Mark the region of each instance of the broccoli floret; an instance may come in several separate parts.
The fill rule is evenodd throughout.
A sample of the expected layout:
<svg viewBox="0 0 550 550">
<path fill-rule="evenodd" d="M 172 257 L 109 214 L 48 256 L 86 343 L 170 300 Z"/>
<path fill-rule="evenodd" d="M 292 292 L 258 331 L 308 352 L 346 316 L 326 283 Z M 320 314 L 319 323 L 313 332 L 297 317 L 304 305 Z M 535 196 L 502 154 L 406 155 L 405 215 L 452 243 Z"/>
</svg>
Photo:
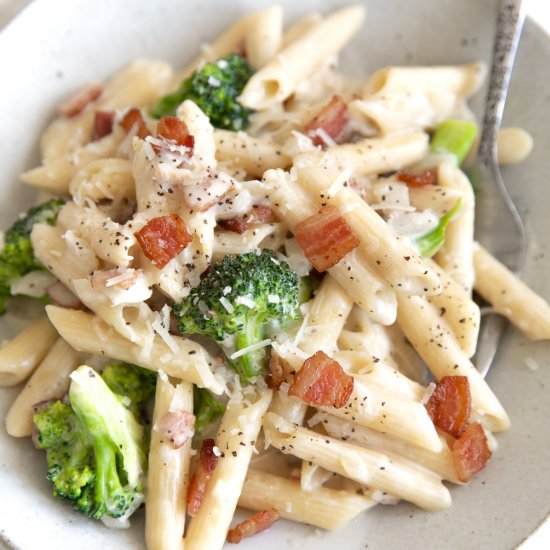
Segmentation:
<svg viewBox="0 0 550 550">
<path fill-rule="evenodd" d="M 249 253 L 233 256 L 227 256 L 219 263 L 213 266 L 212 270 L 190 293 L 184 302 L 173 306 L 180 331 L 205 335 L 221 342 L 230 364 L 244 381 L 249 381 L 260 373 L 265 365 L 266 349 L 262 348 L 231 359 L 232 353 L 246 348 L 263 340 L 267 323 L 273 321 L 284 322 L 298 317 L 298 277 L 286 262 L 281 260 L 270 250 L 263 250 L 261 254 Z"/>
<path fill-rule="evenodd" d="M 17 221 L 4 233 L 4 246 L 0 253 L 0 315 L 6 312 L 5 301 L 11 294 L 10 289 L 12 281 L 32 271 L 43 269 L 43 266 L 35 259 L 30 237 L 34 223 L 46 223 L 51 225 L 55 224 L 59 210 L 64 203 L 63 199 L 53 199 L 31 208 L 25 215 Z"/>
<path fill-rule="evenodd" d="M 245 59 L 236 54 L 230 54 L 214 62 L 205 64 L 182 83 L 177 91 L 161 98 L 153 105 L 150 111 L 151 116 L 158 118 L 175 115 L 177 107 L 184 101 L 188 99 L 196 103 L 209 118 L 212 125 L 217 128 L 238 131 L 247 127 L 249 115 L 253 112 L 239 104 L 237 98 L 241 93 L 252 74 L 253 70 Z"/>
<path fill-rule="evenodd" d="M 114 518 L 127 517 L 143 502 L 143 481 L 145 462 L 144 429 L 97 373 L 87 366 L 82 366 L 72 373 L 69 394 L 70 406 L 58 401 L 47 406 L 33 418 L 38 433 L 37 440 L 39 446 L 47 451 L 48 469 L 47 478 L 54 483 L 54 495 L 72 500 L 74 509 L 98 520 L 106 515 Z"/>
<path fill-rule="evenodd" d="M 194 386 L 194 415 L 196 419 L 195 424 L 195 431 L 200 432 L 224 413 L 226 406 L 224 403 L 212 395 L 208 390 Z"/>
<path fill-rule="evenodd" d="M 150 401 L 154 396 L 155 392 L 157 376 L 156 372 L 138 366 L 125 364 L 116 363 L 107 365 L 103 370 L 101 375 L 111 391 L 129 401 L 127 407 L 137 420 L 143 420 L 145 410 Z"/>
</svg>

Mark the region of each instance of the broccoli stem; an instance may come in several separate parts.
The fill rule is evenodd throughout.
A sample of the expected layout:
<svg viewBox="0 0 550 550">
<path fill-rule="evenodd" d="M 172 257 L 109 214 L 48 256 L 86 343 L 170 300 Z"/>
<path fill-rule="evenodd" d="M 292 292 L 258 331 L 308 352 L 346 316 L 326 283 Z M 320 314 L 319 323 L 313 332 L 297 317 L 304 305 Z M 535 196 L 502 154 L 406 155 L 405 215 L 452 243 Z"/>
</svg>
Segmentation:
<svg viewBox="0 0 550 550">
<path fill-rule="evenodd" d="M 116 450 L 109 439 L 103 435 L 94 434 L 93 443 L 97 469 L 95 491 L 94 497 L 97 507 L 94 515 L 100 514 L 96 517 L 100 518 L 106 513 L 113 517 L 119 517 L 124 514 L 127 508 L 126 502 L 128 498 L 126 493 L 120 482 L 120 477 L 121 473 L 117 467 L 117 461 L 121 460 Z"/>
<path fill-rule="evenodd" d="M 241 379 L 248 381 L 261 374 L 264 364 L 265 350 L 264 348 L 249 352 L 237 358 L 233 364 Z M 244 349 L 257 343 L 264 339 L 265 333 L 263 319 L 259 319 L 255 317 L 249 317 L 245 327 L 245 331 L 235 334 L 235 347 L 237 351 Z"/>
<path fill-rule="evenodd" d="M 436 128 L 430 144 L 430 149 L 432 153 L 441 154 L 451 154 L 455 156 L 458 165 L 460 166 L 471 148 L 477 132 L 477 125 L 473 122 L 462 120 L 449 119 L 438 124 Z"/>
</svg>

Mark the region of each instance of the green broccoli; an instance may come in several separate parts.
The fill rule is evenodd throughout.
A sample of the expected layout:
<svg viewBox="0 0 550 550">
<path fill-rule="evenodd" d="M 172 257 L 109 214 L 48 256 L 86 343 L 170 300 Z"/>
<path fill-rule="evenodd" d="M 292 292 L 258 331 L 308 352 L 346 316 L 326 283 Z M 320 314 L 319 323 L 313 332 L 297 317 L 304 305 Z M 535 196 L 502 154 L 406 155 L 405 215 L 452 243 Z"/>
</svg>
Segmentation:
<svg viewBox="0 0 550 550">
<path fill-rule="evenodd" d="M 116 363 L 107 365 L 102 371 L 101 376 L 111 391 L 129 401 L 127 407 L 137 420 L 143 420 L 145 410 L 150 401 L 154 397 L 157 377 L 157 373 L 153 371 L 133 365 Z"/>
<path fill-rule="evenodd" d="M 55 224 L 59 210 L 64 203 L 63 199 L 53 199 L 31 208 L 25 215 L 17 221 L 4 233 L 4 246 L 0 253 L 0 315 L 6 312 L 5 300 L 12 295 L 10 289 L 12 281 L 32 271 L 43 269 L 39 262 L 35 259 L 30 237 L 34 223 L 46 223 L 51 225 Z"/>
<path fill-rule="evenodd" d="M 224 413 L 226 406 L 224 403 L 212 395 L 208 390 L 194 386 L 194 415 L 196 419 L 195 424 L 195 431 L 199 432 L 216 420 L 220 416 Z"/>
<path fill-rule="evenodd" d="M 266 349 L 262 348 L 231 358 L 234 353 L 260 342 L 265 338 L 267 322 L 284 322 L 298 317 L 298 277 L 286 262 L 281 260 L 270 250 L 263 250 L 260 254 L 248 253 L 235 256 L 227 256 L 219 263 L 215 265 L 207 276 L 193 289 L 185 301 L 172 307 L 177 319 L 180 331 L 205 335 L 221 342 L 230 364 L 244 381 L 249 381 L 260 374 L 265 365 Z"/>
<path fill-rule="evenodd" d="M 237 131 L 245 128 L 248 123 L 248 118 L 252 111 L 240 105 L 237 99 L 253 73 L 252 69 L 245 59 L 236 54 L 230 54 L 214 62 L 205 64 L 182 83 L 177 91 L 161 98 L 150 109 L 151 116 L 158 118 L 175 115 L 177 107 L 184 101 L 188 99 L 194 101 L 209 118 L 212 125 L 217 128 Z"/>
<path fill-rule="evenodd" d="M 145 463 L 145 442 L 144 429 L 124 405 L 121 397 L 112 392 L 100 376 L 88 366 L 82 366 L 72 373 L 69 394 L 70 406 L 59 401 L 49 404 L 33 418 L 38 433 L 36 439 L 39 446 L 47 451 L 48 471 L 47 478 L 54 483 L 54 495 L 72 500 L 74 509 L 92 518 L 100 519 L 107 515 L 114 518 L 127 517 L 143 502 L 143 482 Z"/>
</svg>

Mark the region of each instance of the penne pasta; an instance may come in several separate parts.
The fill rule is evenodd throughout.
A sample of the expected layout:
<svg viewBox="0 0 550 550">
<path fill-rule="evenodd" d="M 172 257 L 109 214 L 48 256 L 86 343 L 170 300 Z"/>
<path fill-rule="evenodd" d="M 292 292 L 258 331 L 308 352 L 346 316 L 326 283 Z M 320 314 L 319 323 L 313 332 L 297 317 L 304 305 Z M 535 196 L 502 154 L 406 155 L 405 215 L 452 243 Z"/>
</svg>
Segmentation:
<svg viewBox="0 0 550 550">
<path fill-rule="evenodd" d="M 15 386 L 29 377 L 39 365 L 57 339 L 58 335 L 47 317 L 42 317 L 32 323 L 15 337 L 6 343 L 0 350 L 0 387 Z"/>
<path fill-rule="evenodd" d="M 264 429 L 268 442 L 284 452 L 312 462 L 361 484 L 376 488 L 395 496 L 414 503 L 427 510 L 441 510 L 451 505 L 450 494 L 436 475 L 415 467 L 394 457 L 390 459 L 387 455 L 343 442 L 295 425 L 272 413 L 268 413 L 264 421 Z"/>
<path fill-rule="evenodd" d="M 58 338 L 34 372 L 9 409 L 6 418 L 6 429 L 9 435 L 16 437 L 32 436 L 33 430 L 33 416 L 35 412 L 34 405 L 54 399 L 60 399 L 67 393 L 70 381 L 69 374 L 80 365 L 79 356 L 62 338 Z"/>
<path fill-rule="evenodd" d="M 185 523 L 185 506 L 189 481 L 189 473 L 191 449 L 191 438 L 179 448 L 173 448 L 163 433 L 159 430 L 159 426 L 166 414 L 186 412 L 193 414 L 193 389 L 190 383 L 183 382 L 175 385 L 163 374 L 159 373 L 157 381 L 149 457 L 146 502 L 145 539 L 148 550 L 168 550 L 183 549 L 183 539 Z"/>
<path fill-rule="evenodd" d="M 468 377 L 472 401 L 472 409 L 478 413 L 491 431 L 504 431 L 510 428 L 510 420 L 502 406 L 486 382 L 461 348 L 450 328 L 433 305 L 423 298 L 418 296 L 405 296 L 399 295 L 398 322 L 406 337 L 417 352 L 424 360 L 435 377 L 440 380 L 443 376 L 464 376 Z"/>
<path fill-rule="evenodd" d="M 257 401 L 247 406 L 244 402 L 236 403 L 230 402 L 222 419 L 216 438 L 216 444 L 221 453 L 217 466 L 208 484 L 206 493 L 198 513 L 190 522 L 185 539 L 185 548 L 191 550 L 201 550 L 207 548 L 221 548 L 226 538 L 232 517 L 238 501 L 265 413 L 273 396 L 269 389 L 257 394 Z"/>
<path fill-rule="evenodd" d="M 363 512 L 373 507 L 377 503 L 368 497 L 342 490 L 338 490 L 321 487 L 307 493 L 302 492 L 299 481 L 287 479 L 271 474 L 250 469 L 247 474 L 239 500 L 239 506 L 252 510 L 258 511 L 273 508 L 277 509 L 281 517 L 330 530 L 337 529 L 344 525 Z"/>
<path fill-rule="evenodd" d="M 360 26 L 364 18 L 364 8 L 357 6 L 349 6 L 339 10 L 328 16 L 309 28 L 304 29 L 300 37 L 295 39 L 279 52 L 278 56 L 254 75 L 249 81 L 241 94 L 240 102 L 247 107 L 258 110 L 265 109 L 286 99 L 295 91 L 299 84 L 311 76 L 323 66 L 332 55 L 337 53 L 349 42 Z"/>
<path fill-rule="evenodd" d="M 96 316 L 76 310 L 67 310 L 54 306 L 47 306 L 46 311 L 51 322 L 63 338 L 76 350 L 109 357 L 138 365 L 151 370 L 162 370 L 168 375 L 181 380 L 194 383 L 220 395 L 224 388 L 213 374 L 211 368 L 213 363 L 208 354 L 200 345 L 188 339 L 176 336 L 171 337 L 174 350 L 159 336 L 155 334 L 148 349 L 131 342 L 115 332 Z"/>
<path fill-rule="evenodd" d="M 532 340 L 550 339 L 550 306 L 543 298 L 539 296 L 480 245 L 476 243 L 474 251 L 474 263 L 476 278 L 475 289 L 483 298 L 489 302 L 496 311 L 503 315 L 526 336 Z"/>
</svg>

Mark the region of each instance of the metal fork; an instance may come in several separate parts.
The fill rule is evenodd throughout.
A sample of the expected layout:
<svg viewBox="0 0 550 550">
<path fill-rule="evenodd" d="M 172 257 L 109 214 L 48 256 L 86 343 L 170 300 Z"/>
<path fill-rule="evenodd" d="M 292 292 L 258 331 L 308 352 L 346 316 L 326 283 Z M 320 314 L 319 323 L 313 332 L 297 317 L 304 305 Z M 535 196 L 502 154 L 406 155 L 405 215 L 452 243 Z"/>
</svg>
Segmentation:
<svg viewBox="0 0 550 550">
<path fill-rule="evenodd" d="M 512 68 L 525 15 L 521 0 L 501 0 L 499 6 L 492 64 L 481 137 L 476 164 L 468 172 L 472 182 L 477 190 L 475 235 L 477 240 L 513 272 L 520 274 L 524 263 L 526 247 L 525 231 L 521 218 L 504 185 L 497 162 L 497 134 L 500 127 Z M 498 344 L 506 325 L 504 318 L 496 314 L 487 314 L 481 324 L 478 348 L 473 361 L 478 369 L 484 377 L 491 366 Z"/>
</svg>

